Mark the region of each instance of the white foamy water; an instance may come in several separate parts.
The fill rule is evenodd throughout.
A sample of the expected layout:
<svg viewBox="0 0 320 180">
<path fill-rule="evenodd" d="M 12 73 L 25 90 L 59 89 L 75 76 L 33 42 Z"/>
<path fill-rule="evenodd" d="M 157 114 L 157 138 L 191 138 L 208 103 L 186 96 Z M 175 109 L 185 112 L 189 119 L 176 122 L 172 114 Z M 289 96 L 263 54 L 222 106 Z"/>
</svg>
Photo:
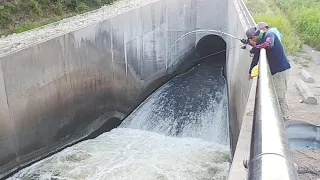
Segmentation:
<svg viewBox="0 0 320 180">
<path fill-rule="evenodd" d="M 189 137 L 200 138 L 207 141 L 214 142 L 225 145 L 230 145 L 228 126 L 227 87 L 222 76 L 220 77 L 201 78 L 186 76 L 187 78 L 183 79 L 185 75 L 182 75 L 165 84 L 150 96 L 142 103 L 124 120 L 120 126 L 122 127 L 145 130 L 155 132 L 169 136 L 180 137 Z M 203 85 L 206 79 L 207 84 Z M 196 69 L 189 72 L 198 71 Z M 200 82 L 203 84 L 195 83 L 193 82 Z"/>
<path fill-rule="evenodd" d="M 106 133 L 105 133 L 94 139 L 88 140 L 68 148 L 50 157 L 36 163 L 31 166 L 20 171 L 8 179 L 37 180 L 129 180 L 226 180 L 230 163 L 229 154 L 229 147 L 208 142 L 201 139 L 193 138 L 184 138 L 170 137 L 153 132 L 124 128 L 118 128 Z"/>
</svg>

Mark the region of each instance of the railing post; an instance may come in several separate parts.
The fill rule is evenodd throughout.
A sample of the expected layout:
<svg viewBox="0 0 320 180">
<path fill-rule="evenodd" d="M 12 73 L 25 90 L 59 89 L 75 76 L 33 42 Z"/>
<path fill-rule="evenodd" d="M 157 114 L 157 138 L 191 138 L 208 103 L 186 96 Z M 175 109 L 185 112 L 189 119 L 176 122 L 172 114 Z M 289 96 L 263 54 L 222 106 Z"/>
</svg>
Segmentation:
<svg viewBox="0 0 320 180">
<path fill-rule="evenodd" d="M 258 82 L 257 86 L 253 121 L 250 154 L 250 159 L 248 163 L 248 180 L 298 180 L 298 175 L 296 170 L 286 134 L 285 133 L 284 125 L 282 116 L 275 89 L 269 67 L 266 55 L 266 49 L 261 49 L 260 53 Z"/>
</svg>

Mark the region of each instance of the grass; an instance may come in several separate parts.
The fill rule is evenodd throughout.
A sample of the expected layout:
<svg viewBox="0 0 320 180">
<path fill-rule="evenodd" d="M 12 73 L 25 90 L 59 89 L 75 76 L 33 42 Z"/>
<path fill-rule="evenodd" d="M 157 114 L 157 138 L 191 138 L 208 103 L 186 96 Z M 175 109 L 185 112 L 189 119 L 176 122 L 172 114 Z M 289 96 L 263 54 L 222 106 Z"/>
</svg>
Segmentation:
<svg viewBox="0 0 320 180">
<path fill-rule="evenodd" d="M 112 4 L 115 0 L 22 0 L 7 0 L 5 1 L 0 1 L 0 35 L 7 35 L 13 33 L 18 33 L 22 32 L 42 26 L 47 24 L 61 20 L 63 18 L 68 17 L 72 15 L 83 13 L 91 10 L 99 8 L 103 5 L 108 4 Z"/>
<path fill-rule="evenodd" d="M 300 38 L 304 43 L 316 48 L 320 51 L 320 10 L 319 12 L 320 6 L 320 1 L 318 0 L 302 0 L 304 1 L 298 0 L 274 0 L 275 4 L 286 14 L 292 25 L 298 33 Z"/>
<path fill-rule="evenodd" d="M 277 27 L 279 31 L 283 34 L 283 43 L 285 47 L 287 52 L 292 53 L 299 51 L 302 43 L 309 45 L 315 48 L 320 51 L 320 1 L 318 0 L 245 0 L 245 2 L 253 16 L 256 22 L 263 21 L 267 22 L 271 27 Z"/>
<path fill-rule="evenodd" d="M 42 20 L 38 22 L 32 23 L 27 24 L 16 27 L 13 31 L 13 33 L 19 33 L 33 29 L 39 27 L 55 22 L 59 21 L 63 18 L 61 17 L 57 17 L 53 18 Z"/>
</svg>

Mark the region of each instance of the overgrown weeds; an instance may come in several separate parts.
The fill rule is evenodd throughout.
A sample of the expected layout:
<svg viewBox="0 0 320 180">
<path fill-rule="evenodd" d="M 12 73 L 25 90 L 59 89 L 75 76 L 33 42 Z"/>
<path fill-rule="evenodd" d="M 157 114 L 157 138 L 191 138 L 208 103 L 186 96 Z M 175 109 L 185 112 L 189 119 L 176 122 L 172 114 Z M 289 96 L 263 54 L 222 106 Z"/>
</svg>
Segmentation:
<svg viewBox="0 0 320 180">
<path fill-rule="evenodd" d="M 245 0 L 246 3 L 256 22 L 263 21 L 267 22 L 271 27 L 277 27 L 279 31 L 283 34 L 283 43 L 285 47 L 287 52 L 291 53 L 299 51 L 301 47 L 301 43 L 307 44 L 320 50 L 320 1 L 318 0 L 273 0 Z"/>
<path fill-rule="evenodd" d="M 320 6 L 320 1 L 318 0 L 302 0 L 304 1 L 296 0 L 275 0 L 275 4 L 284 12 L 286 13 L 287 17 L 290 21 L 292 26 L 295 27 L 296 32 L 298 32 L 300 37 L 303 42 L 307 44 L 320 50 L 320 10 L 319 12 Z"/>
<path fill-rule="evenodd" d="M 41 26 L 49 23 L 54 22 L 68 16 L 75 14 L 83 13 L 91 10 L 99 8 L 106 4 L 112 4 L 115 0 L 23 0 L 19 1 L 13 0 L 6 0 L 6 2 L 0 3 L 0 35 L 13 33 L 14 32 L 21 32 Z"/>
</svg>

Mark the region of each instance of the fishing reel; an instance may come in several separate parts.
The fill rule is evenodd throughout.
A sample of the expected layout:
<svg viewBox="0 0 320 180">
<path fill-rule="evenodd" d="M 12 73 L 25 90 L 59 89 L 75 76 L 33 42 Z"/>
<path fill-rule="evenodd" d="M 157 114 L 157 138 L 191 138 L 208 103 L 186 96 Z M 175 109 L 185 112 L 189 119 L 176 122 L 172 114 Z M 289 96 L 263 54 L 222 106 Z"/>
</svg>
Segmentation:
<svg viewBox="0 0 320 180">
<path fill-rule="evenodd" d="M 241 47 L 241 49 L 246 49 L 248 43 L 249 45 L 250 41 L 249 39 L 242 39 L 240 40 L 243 44 Z"/>
</svg>

